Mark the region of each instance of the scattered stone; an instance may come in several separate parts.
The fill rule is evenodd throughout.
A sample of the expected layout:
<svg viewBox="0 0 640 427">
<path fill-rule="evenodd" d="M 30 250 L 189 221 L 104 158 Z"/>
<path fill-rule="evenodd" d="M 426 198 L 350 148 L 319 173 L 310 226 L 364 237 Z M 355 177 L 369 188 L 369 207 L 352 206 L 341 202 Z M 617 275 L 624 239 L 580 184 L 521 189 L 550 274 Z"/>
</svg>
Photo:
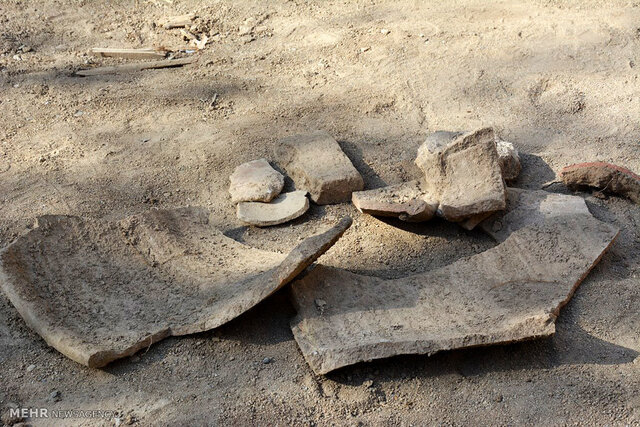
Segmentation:
<svg viewBox="0 0 640 427">
<path fill-rule="evenodd" d="M 28 372 L 34 371 L 33 370 L 37 367 L 34 364 L 32 364 L 30 365 L 26 368 L 27 373 Z"/>
<path fill-rule="evenodd" d="M 435 214 L 438 204 L 423 190 L 419 181 L 415 180 L 404 183 L 389 186 L 377 189 L 353 192 L 352 197 L 352 201 L 356 208 L 361 212 L 376 216 L 391 217 L 397 217 L 404 221 L 415 222 L 426 221 L 432 218 Z"/>
<path fill-rule="evenodd" d="M 273 359 L 269 357 L 265 357 L 262 361 L 263 364 L 268 364 L 272 362 L 273 360 Z"/>
<path fill-rule="evenodd" d="M 381 34 L 386 35 L 387 35 L 391 32 L 389 31 L 391 30 L 384 28 L 380 30 Z"/>
<path fill-rule="evenodd" d="M 294 336 L 306 360 L 316 373 L 323 374 L 347 365 L 402 354 L 432 354 L 444 350 L 518 341 L 553 334 L 559 310 L 570 298 L 579 284 L 608 248 L 619 231 L 589 216 L 578 215 L 551 218 L 516 231 L 501 244 L 487 251 L 436 270 L 403 278 L 390 280 L 357 274 L 344 270 L 319 265 L 303 278 L 292 285 L 293 300 L 299 313 L 292 323 Z M 314 302 L 319 299 L 325 300 L 327 304 L 323 315 L 318 315 Z"/>
<path fill-rule="evenodd" d="M 529 225 L 543 222 L 547 219 L 564 216 L 591 215 L 585 202 L 581 197 L 552 193 L 541 190 L 533 191 L 514 188 L 507 188 L 507 206 L 505 211 L 494 214 L 480 224 L 481 229 L 499 242 L 504 241 L 515 231 Z"/>
<path fill-rule="evenodd" d="M 99 221 L 70 216 L 47 215 L 39 218 L 37 226 L 0 252 L 0 286 L 27 324 L 60 352 L 79 363 L 92 367 L 101 367 L 116 359 L 129 356 L 167 337 L 202 332 L 218 327 L 246 311 L 290 281 L 333 245 L 351 224 L 351 219 L 346 217 L 328 231 L 304 240 L 287 255 L 252 248 L 227 237 L 209 223 L 209 212 L 201 207 L 168 210 L 154 210 L 113 222 Z"/>
<path fill-rule="evenodd" d="M 244 163 L 236 168 L 230 178 L 230 186 L 229 190 L 231 197 L 233 203 L 249 201 L 269 202 L 282 192 L 284 184 L 284 176 L 273 168 L 265 158 Z"/>
<path fill-rule="evenodd" d="M 54 390 L 50 393 L 49 397 L 51 401 L 55 402 L 59 402 L 61 399 L 61 395 L 59 391 L 58 390 Z"/>
<path fill-rule="evenodd" d="M 299 217 L 305 213 L 309 207 L 309 201 L 306 195 L 306 191 L 293 191 L 295 192 L 284 193 L 274 199 L 271 203 L 249 202 L 242 202 L 237 205 L 237 217 L 244 223 L 260 227 L 270 226 L 284 223 Z"/>
<path fill-rule="evenodd" d="M 312 200 L 320 205 L 349 202 L 353 191 L 363 190 L 364 184 L 362 177 L 342 150 L 334 138 L 323 130 L 283 138 L 276 149 L 276 156 L 295 183 L 297 190 L 304 190 L 308 191 Z"/>
<path fill-rule="evenodd" d="M 503 178 L 507 181 L 513 181 L 518 177 L 522 169 L 518 152 L 512 143 L 500 140 L 497 140 L 496 145 L 499 162 Z"/>
<path fill-rule="evenodd" d="M 425 174 L 425 191 L 439 201 L 438 214 L 448 220 L 458 222 L 479 214 L 505 209 L 505 186 L 500 167 L 494 133 L 491 128 L 484 128 L 479 130 L 462 134 L 455 132 L 436 132 L 428 137 L 419 149 L 416 163 Z"/>
<path fill-rule="evenodd" d="M 590 162 L 571 165 L 563 168 L 560 174 L 563 181 L 570 189 L 577 190 L 587 187 L 594 187 L 605 193 L 615 194 L 627 197 L 635 203 L 640 204 L 640 177 L 636 174 L 628 169 L 615 165 L 603 162 Z"/>
</svg>

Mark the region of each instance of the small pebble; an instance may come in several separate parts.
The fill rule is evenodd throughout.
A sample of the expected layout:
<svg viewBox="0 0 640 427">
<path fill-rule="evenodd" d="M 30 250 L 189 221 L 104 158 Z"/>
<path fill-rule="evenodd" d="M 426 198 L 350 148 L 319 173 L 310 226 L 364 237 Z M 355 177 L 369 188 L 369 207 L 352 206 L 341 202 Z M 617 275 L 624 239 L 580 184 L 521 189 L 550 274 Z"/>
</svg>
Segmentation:
<svg viewBox="0 0 640 427">
<path fill-rule="evenodd" d="M 32 364 L 30 365 L 26 368 L 27 373 L 28 372 L 34 371 L 33 370 L 37 367 L 34 364 Z"/>
<path fill-rule="evenodd" d="M 265 357 L 262 362 L 264 364 L 268 364 L 272 362 L 273 360 L 273 359 L 269 357 Z"/>
</svg>

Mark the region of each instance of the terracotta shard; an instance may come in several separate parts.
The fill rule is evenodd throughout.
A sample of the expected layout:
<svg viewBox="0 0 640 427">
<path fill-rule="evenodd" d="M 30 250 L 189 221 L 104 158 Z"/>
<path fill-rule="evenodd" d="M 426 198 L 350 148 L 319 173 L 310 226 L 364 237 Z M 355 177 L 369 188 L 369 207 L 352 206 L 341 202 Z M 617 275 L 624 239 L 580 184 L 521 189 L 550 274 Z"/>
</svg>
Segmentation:
<svg viewBox="0 0 640 427">
<path fill-rule="evenodd" d="M 325 131 L 315 131 L 309 133 L 291 136 L 281 140 L 276 148 L 275 153 L 280 163 L 295 183 L 297 190 L 308 191 L 312 200 L 319 205 L 350 202 L 352 192 L 362 190 L 364 186 L 362 177 L 342 150 L 336 140 Z"/>
<path fill-rule="evenodd" d="M 391 217 L 397 217 L 404 221 L 415 222 L 426 221 L 432 218 L 435 214 L 438 204 L 422 189 L 419 181 L 415 180 L 407 182 L 376 189 L 354 192 L 352 195 L 352 202 L 360 212 L 376 216 Z"/>
<path fill-rule="evenodd" d="M 311 368 L 318 374 L 324 374 L 338 368 L 360 362 L 403 354 L 431 354 L 444 350 L 517 341 L 554 334 L 554 323 L 560 309 L 570 298 L 577 287 L 611 244 L 617 234 L 616 229 L 589 216 L 581 215 L 574 217 L 557 217 L 517 230 L 503 243 L 487 251 L 436 270 L 400 279 L 390 280 L 365 276 L 319 265 L 306 276 L 292 285 L 292 294 L 299 313 L 292 323 L 294 336 Z"/>
<path fill-rule="evenodd" d="M 512 188 L 507 188 L 507 207 L 505 211 L 498 212 L 481 222 L 480 228 L 500 243 L 505 240 L 515 231 L 528 225 L 542 222 L 546 219 L 560 216 L 591 215 L 585 202 L 581 197 L 552 193 L 540 190 L 535 191 Z"/>
<path fill-rule="evenodd" d="M 221 325 L 248 310 L 292 279 L 332 245 L 350 225 L 351 219 L 345 218 L 327 232 L 305 240 L 288 255 L 251 248 L 225 236 L 209 224 L 207 212 L 201 209 L 186 208 L 173 210 L 158 210 L 130 217 L 120 222 L 106 223 L 65 216 L 46 216 L 39 219 L 38 227 L 18 239 L 0 253 L 0 285 L 26 322 L 52 346 L 76 362 L 92 367 L 101 367 L 116 359 L 127 356 L 168 336 L 189 334 L 208 330 Z"/>
<path fill-rule="evenodd" d="M 439 201 L 438 214 L 451 221 L 458 222 L 476 215 L 505 209 L 505 186 L 499 162 L 494 133 L 490 127 L 462 134 L 447 132 L 439 132 L 429 136 L 419 149 L 416 162 L 425 174 L 425 190 Z"/>
<path fill-rule="evenodd" d="M 603 162 L 593 162 L 570 165 L 562 169 L 560 175 L 565 185 L 572 189 L 579 189 L 583 187 L 592 187 L 604 192 L 616 194 L 629 198 L 635 203 L 640 204 L 640 177 L 636 174 L 628 169 L 615 165 Z"/>
</svg>

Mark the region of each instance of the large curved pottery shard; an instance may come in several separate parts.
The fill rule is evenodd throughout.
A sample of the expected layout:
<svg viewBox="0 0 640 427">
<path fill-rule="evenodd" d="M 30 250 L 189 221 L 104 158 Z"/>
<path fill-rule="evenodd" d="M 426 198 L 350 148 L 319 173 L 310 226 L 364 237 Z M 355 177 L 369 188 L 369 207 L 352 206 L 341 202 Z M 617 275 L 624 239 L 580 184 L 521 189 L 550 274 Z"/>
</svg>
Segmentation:
<svg viewBox="0 0 640 427">
<path fill-rule="evenodd" d="M 555 320 L 561 307 L 568 301 L 579 284 L 598 261 L 617 235 L 617 230 L 587 215 L 552 218 L 515 231 L 501 244 L 487 251 L 436 270 L 399 279 L 386 280 L 319 265 L 305 277 L 291 285 L 293 297 L 298 309 L 298 316 L 292 323 L 293 332 L 305 358 L 315 372 L 321 374 L 359 362 L 402 354 L 432 354 L 442 350 L 509 342 L 550 335 L 555 331 Z"/>
<path fill-rule="evenodd" d="M 39 219 L 38 227 L 16 241 L 0 254 L 1 263 L 0 282 L 4 291 L 27 323 L 52 346 L 73 360 L 90 367 L 101 367 L 116 359 L 127 356 L 168 336 L 202 332 L 219 326 L 248 310 L 292 279 L 336 242 L 351 223 L 351 218 L 345 218 L 327 232 L 305 240 L 287 255 L 251 248 L 225 236 L 208 223 L 208 213 L 202 209 L 187 208 L 174 210 L 159 210 L 131 217 L 116 223 L 106 223 L 65 216 L 47 216 Z"/>
</svg>

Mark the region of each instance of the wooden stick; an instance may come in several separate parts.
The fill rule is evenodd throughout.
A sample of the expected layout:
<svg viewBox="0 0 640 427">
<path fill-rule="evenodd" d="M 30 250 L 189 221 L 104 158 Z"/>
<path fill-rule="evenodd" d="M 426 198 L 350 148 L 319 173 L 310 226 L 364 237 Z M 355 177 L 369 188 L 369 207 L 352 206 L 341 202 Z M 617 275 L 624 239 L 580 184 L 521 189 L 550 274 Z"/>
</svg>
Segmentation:
<svg viewBox="0 0 640 427">
<path fill-rule="evenodd" d="M 170 17 L 160 19 L 157 23 L 158 26 L 162 26 L 163 28 L 168 29 L 183 27 L 189 26 L 193 20 L 197 16 L 193 13 L 183 15 Z"/>
<path fill-rule="evenodd" d="M 113 66 L 108 66 L 76 71 L 75 75 L 84 77 L 89 76 L 116 74 L 131 72 L 135 72 L 147 69 L 153 69 L 173 67 L 177 67 L 189 64 L 196 61 L 196 58 L 179 58 L 181 59 L 166 60 L 128 64 Z"/>
<path fill-rule="evenodd" d="M 166 57 L 166 52 L 156 50 L 151 48 L 135 49 L 100 48 L 91 49 L 92 54 L 103 57 L 117 57 L 135 59 L 160 59 Z"/>
</svg>

